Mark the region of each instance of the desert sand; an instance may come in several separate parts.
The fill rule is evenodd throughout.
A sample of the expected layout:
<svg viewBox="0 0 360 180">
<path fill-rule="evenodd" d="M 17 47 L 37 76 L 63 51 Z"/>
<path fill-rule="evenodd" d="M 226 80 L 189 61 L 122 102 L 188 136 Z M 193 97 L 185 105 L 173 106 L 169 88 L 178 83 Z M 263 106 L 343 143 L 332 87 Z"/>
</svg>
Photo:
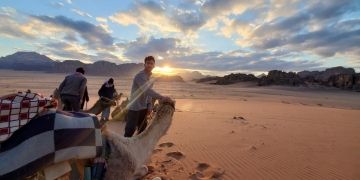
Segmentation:
<svg viewBox="0 0 360 180">
<path fill-rule="evenodd" d="M 154 87 L 158 92 L 176 99 L 176 111 L 174 115 L 174 120 L 167 134 L 161 139 L 148 164 L 150 172 L 144 179 L 151 179 L 155 177 L 166 179 L 240 179 L 248 180 L 269 179 L 344 179 L 355 180 L 360 178 L 360 93 L 335 89 L 323 88 L 283 87 L 276 86 L 266 87 L 258 87 L 253 84 L 244 83 L 225 86 L 198 84 L 192 82 L 180 83 L 162 83 L 158 82 Z M 0 70 L 0 95 L 21 91 L 29 89 L 47 96 L 51 94 L 53 90 L 64 79 L 64 74 L 50 74 L 35 72 L 24 72 Z M 97 92 L 106 77 L 87 76 L 90 98 L 89 107 L 97 100 Z M 129 95 L 131 84 L 131 78 L 114 77 L 116 86 L 119 92 L 123 92 L 125 96 Z M 123 134 L 123 123 L 110 121 L 108 127 L 115 132 Z"/>
</svg>

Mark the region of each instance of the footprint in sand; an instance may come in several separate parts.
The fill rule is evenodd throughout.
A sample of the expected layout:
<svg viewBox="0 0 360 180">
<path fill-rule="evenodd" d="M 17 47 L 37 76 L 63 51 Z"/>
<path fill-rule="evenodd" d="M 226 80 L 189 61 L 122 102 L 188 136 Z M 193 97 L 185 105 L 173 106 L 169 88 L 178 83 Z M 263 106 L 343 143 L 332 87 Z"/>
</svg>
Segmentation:
<svg viewBox="0 0 360 180">
<path fill-rule="evenodd" d="M 197 171 L 193 173 L 189 176 L 190 179 L 195 180 L 201 180 L 216 179 L 220 179 L 221 177 L 225 172 L 223 169 L 219 168 L 215 168 L 211 167 L 212 166 L 207 163 L 199 163 L 197 167 L 196 168 Z"/>
<path fill-rule="evenodd" d="M 240 116 L 234 116 L 233 118 L 234 120 L 238 120 L 240 122 L 245 125 L 249 123 L 244 117 Z"/>
<path fill-rule="evenodd" d="M 157 153 L 163 151 L 162 149 L 158 148 L 156 149 L 155 150 L 154 148 L 153 153 Z"/>
<path fill-rule="evenodd" d="M 167 143 L 162 143 L 158 145 L 161 147 L 170 147 L 174 146 L 174 143 L 170 142 L 165 142 Z"/>
<path fill-rule="evenodd" d="M 196 169 L 200 171 L 203 171 L 209 168 L 211 166 L 209 164 L 205 163 L 199 163 Z"/>
<path fill-rule="evenodd" d="M 166 154 L 168 156 L 176 159 L 179 160 L 185 157 L 183 153 L 181 152 L 177 151 L 175 152 L 170 152 Z"/>
<path fill-rule="evenodd" d="M 291 104 L 291 103 L 286 101 L 282 101 L 282 103 L 287 104 Z"/>
<path fill-rule="evenodd" d="M 251 145 L 250 150 L 254 151 L 258 149 L 256 146 L 252 146 Z"/>
<path fill-rule="evenodd" d="M 233 119 L 240 120 L 245 120 L 245 118 L 241 116 L 234 116 Z"/>
</svg>

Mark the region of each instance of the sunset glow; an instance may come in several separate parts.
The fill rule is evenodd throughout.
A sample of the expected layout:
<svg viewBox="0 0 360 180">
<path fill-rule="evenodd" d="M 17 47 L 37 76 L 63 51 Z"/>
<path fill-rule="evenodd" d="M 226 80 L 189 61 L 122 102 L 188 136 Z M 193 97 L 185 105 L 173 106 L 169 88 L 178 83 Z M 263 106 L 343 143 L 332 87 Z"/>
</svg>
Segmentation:
<svg viewBox="0 0 360 180">
<path fill-rule="evenodd" d="M 164 66 L 162 67 L 155 67 L 153 71 L 153 73 L 163 75 L 174 75 L 175 73 L 175 69 L 168 66 Z"/>
</svg>

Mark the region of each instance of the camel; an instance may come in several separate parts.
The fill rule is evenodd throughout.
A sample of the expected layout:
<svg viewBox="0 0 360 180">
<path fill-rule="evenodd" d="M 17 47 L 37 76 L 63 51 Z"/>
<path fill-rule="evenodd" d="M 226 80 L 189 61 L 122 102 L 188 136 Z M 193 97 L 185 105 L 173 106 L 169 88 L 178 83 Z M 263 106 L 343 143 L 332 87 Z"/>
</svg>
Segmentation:
<svg viewBox="0 0 360 180">
<path fill-rule="evenodd" d="M 105 178 L 110 180 L 121 179 L 129 180 L 141 178 L 146 175 L 148 171 L 147 166 L 144 165 L 149 158 L 155 146 L 159 140 L 167 131 L 171 124 L 173 114 L 175 110 L 175 102 L 160 102 L 156 108 L 156 112 L 152 119 L 152 120 L 147 129 L 140 134 L 130 138 L 123 137 L 123 134 L 116 134 L 104 125 L 103 134 L 110 145 L 111 153 L 107 164 L 107 168 Z M 119 123 L 124 123 L 124 120 L 126 112 L 126 106 L 128 103 L 128 99 L 120 104 L 114 111 L 112 115 L 113 120 L 122 122 Z M 93 107 L 89 109 L 90 113 L 98 112 L 102 109 L 98 102 Z M 54 98 L 56 98 L 55 94 L 54 92 Z"/>
<path fill-rule="evenodd" d="M 87 113 L 91 113 L 97 115 L 101 113 L 106 107 L 112 106 L 116 106 L 116 102 L 120 99 L 121 99 L 122 93 L 121 93 L 117 95 L 116 95 L 113 100 L 111 100 L 105 97 L 100 98 L 91 108 L 87 110 L 83 110 L 83 112 Z M 56 99 L 58 104 L 57 103 L 57 108 L 58 110 L 62 110 L 63 106 L 61 101 L 60 98 L 60 94 L 58 89 L 57 88 L 53 91 L 53 95 L 50 96 L 55 99 Z"/>
</svg>

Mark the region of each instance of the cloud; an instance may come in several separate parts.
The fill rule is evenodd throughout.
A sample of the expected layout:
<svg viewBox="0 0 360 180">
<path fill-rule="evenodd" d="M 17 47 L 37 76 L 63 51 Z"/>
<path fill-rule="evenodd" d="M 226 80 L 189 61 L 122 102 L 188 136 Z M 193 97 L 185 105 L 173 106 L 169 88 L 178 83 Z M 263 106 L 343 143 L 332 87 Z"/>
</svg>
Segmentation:
<svg viewBox="0 0 360 180">
<path fill-rule="evenodd" d="M 96 26 L 90 23 L 83 21 L 77 21 L 61 16 L 54 17 L 44 16 L 34 16 L 21 13 L 12 8 L 0 8 L 0 24 L 6 24 L 6 26 L 0 26 L 0 35 L 10 38 L 17 39 L 25 43 L 29 43 L 42 53 L 49 55 L 58 59 L 77 59 L 92 62 L 99 60 L 106 60 L 118 63 L 121 62 L 120 56 L 116 54 L 119 49 L 114 45 L 115 40 L 108 31 L 101 26 Z M 35 49 L 32 46 L 31 49 Z"/>
<path fill-rule="evenodd" d="M 79 60 L 89 62 L 93 62 L 101 60 L 118 63 L 123 61 L 119 58 L 119 57 L 113 54 L 109 51 L 90 51 L 85 47 L 76 44 L 64 42 L 51 42 L 53 43 L 48 43 L 44 46 L 42 45 L 38 48 L 42 48 L 45 53 L 50 54 L 56 59 L 59 60 Z"/>
<path fill-rule="evenodd" d="M 77 9 L 72 9 L 70 10 L 77 14 L 84 17 L 88 17 L 92 18 L 92 16 L 90 14 Z"/>
<path fill-rule="evenodd" d="M 262 49 L 287 48 L 296 51 L 311 52 L 326 57 L 331 57 L 338 53 L 350 53 L 354 54 L 360 46 L 360 30 L 359 19 L 342 20 L 342 16 L 346 13 L 353 10 L 351 7 L 352 6 L 351 1 L 337 1 L 327 2 L 326 4 L 320 3 L 316 3 L 290 17 L 277 19 L 269 23 L 264 24 L 256 29 L 253 33 L 247 40 L 253 42 L 253 47 Z M 317 28 L 312 28 L 313 24 L 316 24 Z"/>
<path fill-rule="evenodd" d="M 112 49 L 113 47 L 114 42 L 114 38 L 104 29 L 100 26 L 96 26 L 92 24 L 85 21 L 76 21 L 63 16 L 49 17 L 51 16 L 31 16 L 34 18 L 38 20 L 55 26 L 58 27 L 73 31 L 79 34 L 83 39 L 87 41 L 87 45 L 92 48 L 97 49 Z"/>
<path fill-rule="evenodd" d="M 64 7 L 64 4 L 61 2 L 52 2 L 51 5 L 52 6 L 56 8 L 60 8 Z"/>
<path fill-rule="evenodd" d="M 295 54 L 289 51 L 265 51 L 267 50 L 259 51 L 247 51 L 239 49 L 239 50 L 228 52 L 217 52 L 213 51 L 209 52 L 194 52 L 191 47 L 187 47 L 181 46 L 181 40 L 173 38 L 159 38 L 157 39 L 153 37 L 147 38 L 143 37 L 131 42 L 120 44 L 117 45 L 123 49 L 124 49 L 124 54 L 127 58 L 137 62 L 142 61 L 146 56 L 151 55 L 155 57 L 162 57 L 163 60 L 158 59 L 157 64 L 161 65 L 166 64 L 180 68 L 214 71 L 266 71 L 275 69 L 282 70 L 292 70 L 296 71 L 320 67 L 322 63 L 304 60 L 300 60 L 288 61 L 292 56 L 297 57 L 303 56 L 303 54 Z"/>
<path fill-rule="evenodd" d="M 131 25 L 135 25 L 139 27 L 143 32 L 150 32 L 154 33 L 158 32 L 167 33 L 189 33 L 194 32 L 198 29 L 205 24 L 206 20 L 205 16 L 198 11 L 200 10 L 195 8 L 191 9 L 184 9 L 177 7 L 172 6 L 165 3 L 158 3 L 154 1 L 146 1 L 144 2 L 136 2 L 129 10 L 125 11 L 120 11 L 109 17 L 110 20 L 119 24 L 126 26 Z"/>
<path fill-rule="evenodd" d="M 233 14 L 240 14 L 246 10 L 246 9 L 256 5 L 260 2 L 262 2 L 263 1 L 256 0 L 250 1 L 252 2 L 247 1 L 227 0 L 208 0 L 203 4 L 202 9 L 202 10 L 206 15 L 214 17 L 215 16 L 219 16 Z"/>
<path fill-rule="evenodd" d="M 69 4 L 72 4 L 72 0 L 67 0 L 65 1 Z"/>
<path fill-rule="evenodd" d="M 7 37 L 14 38 L 22 38 L 31 40 L 35 39 L 37 34 L 32 30 L 33 24 L 28 22 L 30 20 L 26 17 L 23 17 L 22 21 L 26 21 L 25 22 L 21 22 L 17 16 L 18 14 L 16 10 L 12 8 L 8 7 L 1 7 L 0 12 L 0 25 L 1 23 L 0 30 L 0 34 Z"/>
<path fill-rule="evenodd" d="M 172 54 L 178 52 L 176 51 L 181 51 L 185 50 L 180 47 L 178 47 L 179 40 L 174 38 L 162 38 L 156 39 L 152 37 L 148 38 L 144 37 L 141 37 L 133 41 L 127 43 L 119 44 L 120 47 L 124 49 L 124 55 L 130 59 L 138 61 L 139 60 L 141 60 L 141 62 L 144 57 L 151 55 L 156 57 L 160 56 L 164 57 L 168 57 Z"/>
<path fill-rule="evenodd" d="M 96 20 L 101 23 L 106 23 L 107 22 L 107 18 L 100 17 L 96 17 Z"/>
<path fill-rule="evenodd" d="M 268 52 L 257 53 L 253 52 L 243 53 L 237 54 L 233 52 L 226 53 L 220 52 L 207 52 L 205 53 L 193 54 L 186 56 L 174 57 L 166 63 L 174 65 L 176 67 L 180 67 L 190 69 L 217 71 L 257 71 L 259 72 L 273 70 L 275 69 L 280 70 L 285 70 L 300 71 L 306 69 L 311 69 L 321 67 L 322 63 L 304 60 L 293 61 L 283 60 L 275 54 L 272 54 Z"/>
</svg>

